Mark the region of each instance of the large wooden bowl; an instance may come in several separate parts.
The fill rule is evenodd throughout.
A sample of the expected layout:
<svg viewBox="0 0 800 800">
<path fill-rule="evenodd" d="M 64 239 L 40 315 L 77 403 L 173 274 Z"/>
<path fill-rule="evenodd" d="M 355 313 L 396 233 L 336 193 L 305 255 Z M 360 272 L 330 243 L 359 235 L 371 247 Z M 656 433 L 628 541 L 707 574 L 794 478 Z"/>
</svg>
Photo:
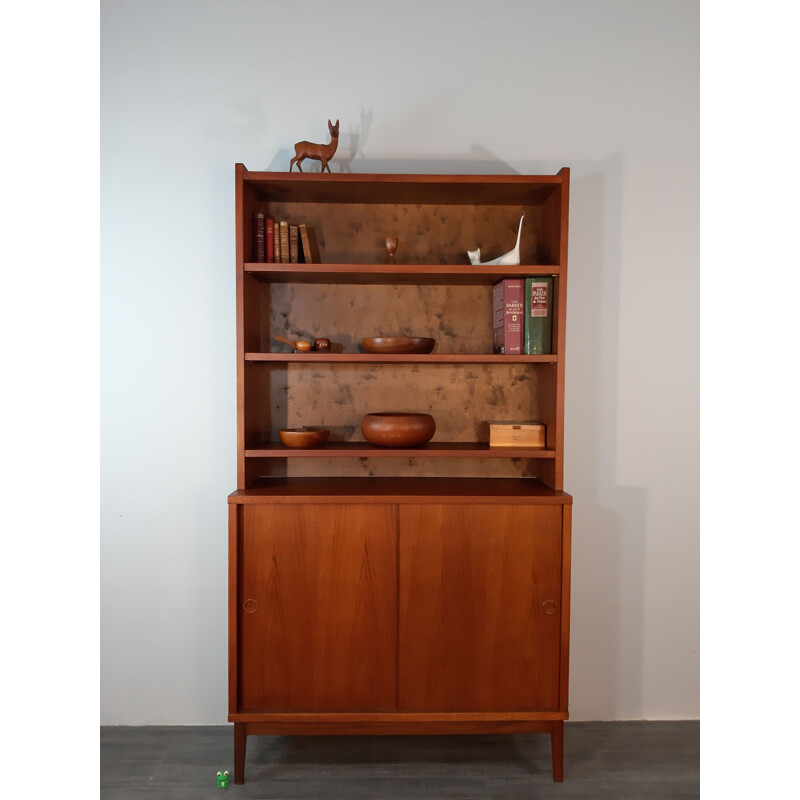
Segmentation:
<svg viewBox="0 0 800 800">
<path fill-rule="evenodd" d="M 282 442 L 286 447 L 295 448 L 308 448 L 320 446 L 326 442 L 330 434 L 329 430 L 321 428 L 297 428 L 295 429 L 284 429 L 279 431 L 279 436 Z"/>
<path fill-rule="evenodd" d="M 384 447 L 409 447 L 418 446 L 427 442 L 433 437 L 436 428 L 434 419 L 431 415 L 420 413 L 384 412 L 380 413 L 371 413 L 364 416 L 361 423 L 361 428 L 364 438 L 371 444 Z"/>
<path fill-rule="evenodd" d="M 390 336 L 392 337 L 371 337 L 362 339 L 362 344 L 366 353 L 379 354 L 425 354 L 430 353 L 435 345 L 435 339 L 422 337 Z"/>
</svg>

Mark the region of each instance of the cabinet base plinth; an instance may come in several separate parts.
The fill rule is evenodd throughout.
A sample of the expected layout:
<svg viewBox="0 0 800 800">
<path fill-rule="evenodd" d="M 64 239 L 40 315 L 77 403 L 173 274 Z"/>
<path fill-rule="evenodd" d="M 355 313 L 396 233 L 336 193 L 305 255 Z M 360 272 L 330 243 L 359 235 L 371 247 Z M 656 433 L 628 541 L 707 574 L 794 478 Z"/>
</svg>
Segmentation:
<svg viewBox="0 0 800 800">
<path fill-rule="evenodd" d="M 243 784 L 247 735 L 351 735 L 458 735 L 481 734 L 548 733 L 551 738 L 553 781 L 563 782 L 564 714 L 527 715 L 514 713 L 496 716 L 487 714 L 390 714 L 386 713 L 374 714 L 363 713 L 351 714 L 288 714 L 257 714 L 258 720 L 241 721 L 247 714 L 230 715 L 229 719 L 234 722 L 234 783 Z"/>
</svg>

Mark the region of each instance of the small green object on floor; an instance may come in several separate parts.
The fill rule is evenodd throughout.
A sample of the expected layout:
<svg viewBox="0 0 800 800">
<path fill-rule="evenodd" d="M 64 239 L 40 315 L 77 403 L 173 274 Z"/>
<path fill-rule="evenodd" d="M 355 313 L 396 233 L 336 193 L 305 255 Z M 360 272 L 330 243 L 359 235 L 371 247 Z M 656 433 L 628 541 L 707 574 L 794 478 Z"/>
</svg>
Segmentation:
<svg viewBox="0 0 800 800">
<path fill-rule="evenodd" d="M 228 788 L 229 784 L 229 773 L 227 770 L 223 772 L 218 771 L 216 775 L 217 784 L 217 788 Z"/>
</svg>

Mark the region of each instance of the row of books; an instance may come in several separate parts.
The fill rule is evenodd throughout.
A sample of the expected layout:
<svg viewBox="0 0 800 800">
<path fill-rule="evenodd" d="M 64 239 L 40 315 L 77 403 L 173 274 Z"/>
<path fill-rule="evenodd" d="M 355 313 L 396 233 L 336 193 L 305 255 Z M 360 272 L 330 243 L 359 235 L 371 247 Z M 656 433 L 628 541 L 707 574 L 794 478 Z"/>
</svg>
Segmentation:
<svg viewBox="0 0 800 800">
<path fill-rule="evenodd" d="M 553 279 L 550 275 L 524 278 L 502 280 L 493 287 L 493 352 L 512 355 L 548 355 L 552 352 Z"/>
<path fill-rule="evenodd" d="M 254 260 L 258 263 L 320 263 L 320 254 L 314 230 L 305 224 L 294 225 L 285 220 L 275 220 L 262 213 L 255 213 L 253 222 L 254 238 Z"/>
</svg>

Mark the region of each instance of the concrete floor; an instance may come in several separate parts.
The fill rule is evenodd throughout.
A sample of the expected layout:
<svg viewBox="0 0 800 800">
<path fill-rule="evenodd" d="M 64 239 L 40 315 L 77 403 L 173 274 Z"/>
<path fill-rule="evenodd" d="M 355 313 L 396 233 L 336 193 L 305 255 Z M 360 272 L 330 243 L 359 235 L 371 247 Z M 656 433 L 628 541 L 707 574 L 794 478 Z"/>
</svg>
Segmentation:
<svg viewBox="0 0 800 800">
<path fill-rule="evenodd" d="M 596 800 L 667 800 L 699 797 L 699 722 L 567 722 L 565 732 L 565 781 L 559 785 L 552 781 L 549 735 L 510 735 L 383 737 L 248 737 L 245 785 L 233 785 L 233 726 L 171 727 L 101 727 L 101 799 L 106 800 L 221 798 L 223 790 L 229 798 L 302 800 L 328 798 L 399 798 L 458 798 L 462 800 L 490 798 L 550 798 Z M 216 771 L 228 769 L 232 775 L 228 790 L 216 789 Z"/>
</svg>

